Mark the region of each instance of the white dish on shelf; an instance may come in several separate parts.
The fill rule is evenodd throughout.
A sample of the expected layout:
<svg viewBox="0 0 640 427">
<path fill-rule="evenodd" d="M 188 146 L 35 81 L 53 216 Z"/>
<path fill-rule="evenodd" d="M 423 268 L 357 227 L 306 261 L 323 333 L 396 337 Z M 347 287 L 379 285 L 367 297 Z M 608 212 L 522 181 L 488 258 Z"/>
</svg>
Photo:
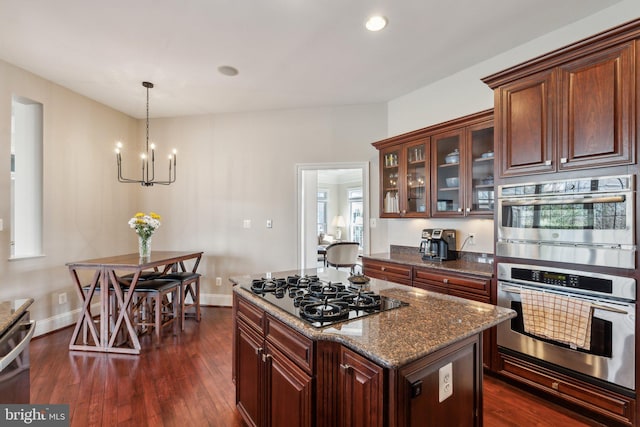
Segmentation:
<svg viewBox="0 0 640 427">
<path fill-rule="evenodd" d="M 447 187 L 457 187 L 459 184 L 459 177 L 451 177 L 445 179 Z"/>
<path fill-rule="evenodd" d="M 481 154 L 481 158 L 493 158 L 494 156 L 494 152 L 491 151 Z"/>
</svg>

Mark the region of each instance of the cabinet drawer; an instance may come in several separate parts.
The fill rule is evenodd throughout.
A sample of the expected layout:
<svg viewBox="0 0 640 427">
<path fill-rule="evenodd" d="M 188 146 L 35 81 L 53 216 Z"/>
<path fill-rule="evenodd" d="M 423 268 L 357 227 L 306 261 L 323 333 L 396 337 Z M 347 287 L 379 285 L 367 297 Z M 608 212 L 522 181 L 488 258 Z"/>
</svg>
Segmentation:
<svg viewBox="0 0 640 427">
<path fill-rule="evenodd" d="M 368 276 L 384 280 L 390 281 L 411 286 L 412 271 L 412 267 L 408 265 L 368 260 L 363 260 L 363 273 Z"/>
<path fill-rule="evenodd" d="M 627 424 L 632 425 L 634 419 L 635 405 L 634 399 L 605 390 L 566 376 L 529 363 L 505 354 L 501 354 L 501 366 L 500 373 L 542 391 L 588 409 L 594 412 Z"/>
<path fill-rule="evenodd" d="M 461 291 L 465 293 L 469 293 L 489 297 L 490 295 L 490 280 L 465 276 L 457 275 L 436 270 L 430 269 L 414 268 L 413 275 L 413 285 L 419 287 L 420 282 L 429 285 L 435 285 L 440 287 L 445 286 L 454 291 L 449 293 L 455 294 L 455 291 Z"/>
<path fill-rule="evenodd" d="M 249 325 L 253 327 L 262 335 L 264 328 L 264 323 L 263 319 L 264 311 L 242 298 L 238 297 L 237 302 L 237 315 L 242 319 Z"/>
<path fill-rule="evenodd" d="M 266 339 L 272 344 L 285 354 L 295 363 L 309 373 L 313 371 L 313 341 L 294 330 L 267 314 L 265 323 Z"/>
</svg>

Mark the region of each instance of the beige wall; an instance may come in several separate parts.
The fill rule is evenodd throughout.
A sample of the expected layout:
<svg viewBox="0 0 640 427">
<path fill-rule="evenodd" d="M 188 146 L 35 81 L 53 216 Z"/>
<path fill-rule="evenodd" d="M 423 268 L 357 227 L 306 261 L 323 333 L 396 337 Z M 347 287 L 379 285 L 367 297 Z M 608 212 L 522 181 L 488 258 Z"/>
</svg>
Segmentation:
<svg viewBox="0 0 640 427">
<path fill-rule="evenodd" d="M 32 309 L 32 318 L 48 320 L 37 329 L 41 332 L 43 327 L 68 324 L 72 311 L 78 307 L 78 300 L 65 264 L 69 261 L 106 255 L 133 250 L 130 232 L 121 224 L 126 224 L 130 211 L 134 210 L 136 189 L 116 183 L 114 172 L 115 162 L 113 147 L 115 138 L 135 138 L 138 122 L 131 118 L 0 60 L 0 158 L 6 160 L 0 162 L 0 216 L 4 221 L 4 229 L 0 233 L 0 300 L 12 300 L 30 297 L 35 299 Z M 9 261 L 10 227 L 10 164 L 11 100 L 13 95 L 22 96 L 43 104 L 44 174 L 44 257 Z M 59 305 L 57 295 L 62 292 L 68 292 L 68 304 Z"/>
<path fill-rule="evenodd" d="M 307 163 L 368 162 L 375 161 L 378 152 L 369 143 L 386 136 L 386 104 L 336 107 L 200 116 L 153 120 L 151 126 L 157 144 L 173 144 L 179 147 L 178 181 L 169 187 L 159 187 L 142 192 L 145 206 L 163 215 L 163 225 L 154 238 L 154 248 L 201 249 L 206 252 L 200 269 L 206 275 L 203 282 L 204 302 L 210 304 L 224 304 L 230 301 L 231 288 L 228 282 L 229 276 L 249 273 L 278 271 L 295 268 L 297 260 L 296 173 L 295 165 Z M 215 287 L 215 277 L 222 277 L 223 287 Z M 242 222 L 251 219 L 251 229 L 245 229 Z M 273 229 L 266 228 L 266 219 L 273 220 Z"/>
<path fill-rule="evenodd" d="M 162 225 L 153 238 L 153 250 L 201 250 L 205 252 L 200 270 L 204 275 L 202 292 L 205 305 L 230 303 L 229 275 L 294 268 L 296 261 L 296 163 L 370 162 L 378 155 L 369 143 L 386 135 L 386 105 L 382 104 L 159 119 L 151 121 L 151 138 L 161 149 L 178 148 L 178 179 L 174 185 L 145 188 L 132 184 L 119 184 L 116 180 L 114 142 L 122 138 L 129 148 L 144 141 L 144 121 L 135 120 L 9 64 L 0 62 L 0 107 L 0 150 L 9 158 L 11 95 L 17 94 L 44 104 L 44 237 L 45 257 L 9 261 L 9 162 L 0 162 L 0 215 L 6 227 L 0 233 L 0 301 L 33 297 L 32 317 L 39 321 L 38 334 L 73 322 L 79 305 L 65 262 L 137 251 L 136 235 L 127 226 L 128 219 L 137 211 L 156 211 L 162 216 Z M 62 292 L 68 292 L 69 302 L 58 306 L 58 295 Z M 127 151 L 123 160 L 129 166 L 138 156 Z M 241 228 L 244 218 L 253 221 L 250 229 Z M 215 287 L 215 277 L 222 277 L 223 287 Z M 266 229 L 266 219 L 273 219 L 273 229 Z"/>
</svg>

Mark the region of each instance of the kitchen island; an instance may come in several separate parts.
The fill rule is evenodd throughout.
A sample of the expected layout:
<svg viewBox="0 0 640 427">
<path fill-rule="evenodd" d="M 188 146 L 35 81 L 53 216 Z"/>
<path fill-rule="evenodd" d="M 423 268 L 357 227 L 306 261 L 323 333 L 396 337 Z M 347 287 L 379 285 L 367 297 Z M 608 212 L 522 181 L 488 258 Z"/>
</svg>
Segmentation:
<svg viewBox="0 0 640 427">
<path fill-rule="evenodd" d="M 407 305 L 324 327 L 315 327 L 305 320 L 276 306 L 263 295 L 250 290 L 252 280 L 258 276 L 232 277 L 234 285 L 234 376 L 237 406 L 248 425 L 306 425 L 327 426 L 346 425 L 397 426 L 420 425 L 482 425 L 482 331 L 514 316 L 513 311 L 482 303 L 427 291 L 372 278 L 365 288 L 385 298 L 401 301 Z M 273 277 L 316 275 L 325 282 L 348 284 L 346 273 L 328 269 L 272 273 Z"/>
</svg>

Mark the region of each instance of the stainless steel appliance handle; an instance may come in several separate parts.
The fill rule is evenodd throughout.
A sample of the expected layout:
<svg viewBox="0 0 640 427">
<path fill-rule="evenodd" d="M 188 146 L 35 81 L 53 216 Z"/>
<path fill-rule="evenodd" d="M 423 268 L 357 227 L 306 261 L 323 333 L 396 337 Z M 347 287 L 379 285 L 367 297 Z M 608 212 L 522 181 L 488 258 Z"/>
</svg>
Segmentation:
<svg viewBox="0 0 640 427">
<path fill-rule="evenodd" d="M 596 304 L 590 302 L 593 308 L 620 314 L 627 314 L 628 312 L 624 310 L 609 307 Z M 501 289 L 506 292 L 512 293 L 519 294 L 521 293 L 520 289 L 511 287 L 504 287 L 504 285 Z M 568 297 L 583 301 L 586 301 L 578 297 L 572 296 L 568 296 Z M 543 292 L 545 291 L 540 291 Z"/>
<path fill-rule="evenodd" d="M 549 205 L 570 204 L 593 203 L 609 203 L 624 202 L 627 198 L 622 195 L 620 196 L 614 196 L 591 198 L 586 197 L 582 198 L 562 199 L 555 198 L 543 199 L 539 198 L 531 199 L 516 199 L 518 200 L 502 199 L 502 206 L 514 206 L 537 205 Z"/>
<path fill-rule="evenodd" d="M 29 344 L 31 339 L 34 335 L 36 322 L 32 319 L 29 323 L 30 328 L 27 334 L 24 339 L 5 356 L 0 359 L 0 373 L 13 362 L 24 350 Z"/>
</svg>

